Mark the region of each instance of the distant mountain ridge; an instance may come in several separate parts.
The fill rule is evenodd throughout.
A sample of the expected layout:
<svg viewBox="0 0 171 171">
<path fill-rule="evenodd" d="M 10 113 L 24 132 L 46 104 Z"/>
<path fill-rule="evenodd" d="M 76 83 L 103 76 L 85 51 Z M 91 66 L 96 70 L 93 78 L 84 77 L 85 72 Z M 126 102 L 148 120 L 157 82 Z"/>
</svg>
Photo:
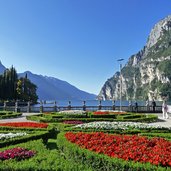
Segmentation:
<svg viewBox="0 0 171 171">
<path fill-rule="evenodd" d="M 27 74 L 28 79 L 30 79 L 36 86 L 37 84 L 37 94 L 40 100 L 94 100 L 96 97 L 96 95 L 92 94 L 89 93 L 81 90 L 65 81 L 52 77 L 44 76 L 31 73 L 33 72 L 27 71 L 23 73 L 18 73 L 19 77 L 23 77 Z M 2 74 L 6 68 L 5 67 L 0 61 L 0 74 Z"/>
<path fill-rule="evenodd" d="M 37 85 L 38 87 L 37 93 L 39 97 L 39 99 L 44 100 L 88 100 L 95 99 L 96 95 L 88 93 L 79 89 L 65 81 L 52 77 L 45 76 L 34 74 L 29 71 L 27 71 L 18 75 L 23 77 L 27 74 L 28 79 L 30 79 L 33 83 Z"/>
</svg>

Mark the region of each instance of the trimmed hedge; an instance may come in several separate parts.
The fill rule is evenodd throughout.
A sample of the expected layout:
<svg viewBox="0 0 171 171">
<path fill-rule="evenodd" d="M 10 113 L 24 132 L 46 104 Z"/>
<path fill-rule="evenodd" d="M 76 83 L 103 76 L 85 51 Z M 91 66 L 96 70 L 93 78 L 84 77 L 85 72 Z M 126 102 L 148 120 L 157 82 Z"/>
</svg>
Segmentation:
<svg viewBox="0 0 171 171">
<path fill-rule="evenodd" d="M 125 118 L 123 117 L 128 115 L 119 116 L 121 115 L 119 115 L 117 119 L 111 118 L 53 118 L 47 117 L 49 118 L 42 117 L 42 115 L 38 116 L 27 116 L 28 121 L 29 120 L 41 122 L 57 122 L 70 121 L 77 120 L 82 121 L 86 123 L 88 122 L 99 121 L 120 121 L 125 122 L 129 121 L 138 122 L 153 122 L 158 120 L 158 116 L 156 115 L 144 115 L 147 117 L 140 117 L 136 118 L 137 117 L 135 113 L 134 115 L 135 115 L 135 119 L 134 117 L 130 118 Z M 130 115 L 129 115 L 130 117 L 132 116 Z"/>
<path fill-rule="evenodd" d="M 0 142 L 0 148 L 7 146 L 16 144 L 26 142 L 31 140 L 32 142 L 32 140 L 43 139 L 43 142 L 46 143 L 47 143 L 48 139 L 52 138 L 56 138 L 56 137 L 59 132 L 57 130 L 53 129 L 52 130 L 46 131 L 38 131 L 33 134 L 24 136 L 25 137 L 17 137 L 12 139 L 6 140 L 2 142 Z"/>
<path fill-rule="evenodd" d="M 6 111 L 2 110 L 4 111 L 0 111 L 0 115 L 3 115 L 15 113 L 11 111 Z"/>
<path fill-rule="evenodd" d="M 151 129 L 151 128 L 146 129 L 148 128 L 140 129 L 130 129 L 126 130 L 118 129 L 112 129 L 108 130 L 104 129 L 86 128 L 88 129 L 75 128 L 67 126 L 65 127 L 63 127 L 63 131 L 67 131 L 82 132 L 101 132 L 110 133 L 125 134 L 139 134 L 143 133 L 141 134 L 146 135 L 149 133 L 159 134 L 160 133 L 168 133 L 169 135 L 170 130 L 166 129 L 162 129 L 162 130 L 158 128 L 154 129 L 155 128 Z"/>
<path fill-rule="evenodd" d="M 53 123 L 53 124 L 55 127 L 56 128 L 60 131 L 66 131 L 64 130 L 73 126 L 72 124 L 68 124 L 58 123 Z"/>
<path fill-rule="evenodd" d="M 114 170 L 121 171 L 155 171 L 159 170 L 161 171 L 170 170 L 170 168 L 166 168 L 159 166 L 158 167 L 149 163 L 143 163 L 131 161 L 126 161 L 121 159 L 115 158 L 111 158 L 106 155 L 102 154 L 98 154 L 94 152 L 90 151 L 86 149 L 81 148 L 77 145 L 73 143 L 71 143 L 64 137 L 64 133 L 60 133 L 59 135 L 58 133 L 58 137 L 57 141 L 59 149 L 62 153 L 63 152 L 67 160 L 68 160 L 71 158 L 76 161 L 78 161 L 83 164 L 85 164 L 93 168 L 93 170 L 104 171 Z"/>
<path fill-rule="evenodd" d="M 131 115 L 118 115 L 117 118 L 118 121 L 124 121 L 122 122 L 126 121 L 141 122 L 154 122 L 158 120 L 158 116 L 157 115 L 149 114 L 133 114 Z"/>
<path fill-rule="evenodd" d="M 11 145 L 22 143 L 32 140 L 43 139 L 43 140 L 46 144 L 48 138 L 50 135 L 49 131 L 40 131 L 33 134 L 29 135 L 27 135 L 22 137 L 18 137 L 5 140 L 4 139 L 1 143 L 0 141 L 0 148 Z"/>
<path fill-rule="evenodd" d="M 137 130 L 139 129 L 127 130 L 120 130 L 122 129 L 115 130 L 117 129 L 113 130 L 109 130 L 99 129 L 100 130 L 96 129 L 89 129 L 91 128 L 87 129 L 75 128 L 74 129 L 70 127 L 65 127 L 64 130 L 66 132 L 70 131 L 77 132 L 101 132 L 115 134 L 138 134 L 142 132 L 143 131 Z"/>
<path fill-rule="evenodd" d="M 0 151 L 3 151 L 10 148 L 19 147 L 17 146 L 22 147 L 36 152 L 35 156 L 31 158 L 19 161 L 17 161 L 14 159 L 3 161 L 0 160 L 0 170 L 3 171 L 51 171 L 94 171 L 89 167 L 87 166 L 74 161 L 72 159 L 68 160 L 67 161 L 63 153 L 60 153 L 60 152 L 57 148 L 56 140 L 50 140 L 46 145 L 42 143 L 42 140 L 33 140 L 35 141 L 30 141 L 25 143 L 19 144 L 4 148 L 0 149 Z"/>
<path fill-rule="evenodd" d="M 6 112 L 0 112 L 0 119 L 14 118 L 18 117 L 22 115 L 22 113 L 8 112 L 4 113 Z"/>
<path fill-rule="evenodd" d="M 28 128 L 22 127 L 13 127 L 1 126 L 0 129 L 0 131 L 36 131 L 34 130 L 39 131 L 45 131 L 48 129 L 46 128 L 32 128 L 26 127 Z"/>
<path fill-rule="evenodd" d="M 140 135 L 144 136 L 153 137 L 159 137 L 164 138 L 168 140 L 171 140 L 171 133 L 165 132 L 160 132 L 156 133 L 158 132 L 143 133 L 141 131 Z"/>
<path fill-rule="evenodd" d="M 6 132 L 6 134 L 8 130 L 8 132 L 12 132 L 23 131 L 28 133 L 32 135 L 27 135 L 23 137 L 18 137 L 0 142 L 0 147 L 3 147 L 9 145 L 20 143 L 26 142 L 32 140 L 43 139 L 44 143 L 46 143 L 47 142 L 49 138 L 56 138 L 56 137 L 59 132 L 53 125 L 49 125 L 48 128 L 28 128 L 12 127 L 0 127 L 0 131 L 2 132 Z"/>
</svg>

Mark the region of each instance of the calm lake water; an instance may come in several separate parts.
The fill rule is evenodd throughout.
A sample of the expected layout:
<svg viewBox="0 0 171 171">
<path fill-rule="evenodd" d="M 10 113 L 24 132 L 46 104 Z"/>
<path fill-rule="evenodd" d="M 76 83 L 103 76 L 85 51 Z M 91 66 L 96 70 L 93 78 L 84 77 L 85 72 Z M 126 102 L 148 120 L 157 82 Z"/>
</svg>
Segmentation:
<svg viewBox="0 0 171 171">
<path fill-rule="evenodd" d="M 86 106 L 97 106 L 99 105 L 99 101 L 97 100 L 86 100 Z M 69 104 L 69 100 L 59 100 L 59 101 L 57 100 L 56 102 L 57 106 L 68 106 Z M 83 100 L 71 100 L 70 103 L 71 101 L 71 106 L 83 106 Z M 111 100 L 102 100 L 101 103 L 102 106 L 111 106 L 113 105 L 113 101 Z M 48 101 L 41 101 L 43 102 L 43 106 L 54 106 L 54 101 L 50 100 L 46 100 Z M 123 100 L 122 102 L 122 106 L 127 106 L 129 105 L 129 101 Z M 145 101 L 137 101 L 139 106 L 145 106 Z M 115 106 L 120 106 L 120 101 L 118 100 L 116 101 L 115 102 Z M 160 106 L 162 103 L 162 101 L 156 101 L 156 104 Z M 132 105 L 134 105 L 135 101 L 132 101 Z M 41 105 L 39 104 L 38 104 L 34 106 L 36 106 L 37 107 Z M 151 101 L 150 104 L 151 106 Z M 40 101 L 39 102 L 40 104 Z"/>
</svg>

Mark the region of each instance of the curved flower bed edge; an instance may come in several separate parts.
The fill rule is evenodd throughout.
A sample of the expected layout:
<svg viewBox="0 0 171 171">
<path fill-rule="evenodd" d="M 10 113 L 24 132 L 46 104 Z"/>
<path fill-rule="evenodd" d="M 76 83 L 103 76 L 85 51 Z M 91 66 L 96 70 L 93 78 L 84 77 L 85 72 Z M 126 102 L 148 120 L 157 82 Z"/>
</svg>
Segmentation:
<svg viewBox="0 0 171 171">
<path fill-rule="evenodd" d="M 110 157 L 114 158 L 118 158 L 126 160 L 144 163 L 150 163 L 157 166 L 170 167 L 171 167 L 171 142 L 168 141 L 162 138 L 155 138 L 149 139 L 146 137 L 139 136 L 135 135 L 131 136 L 125 135 L 111 135 L 100 132 L 101 133 L 82 133 L 84 132 L 77 133 L 67 132 L 65 135 L 68 141 L 69 141 L 76 144 L 82 148 L 84 148 L 97 153 L 105 154 Z"/>
</svg>

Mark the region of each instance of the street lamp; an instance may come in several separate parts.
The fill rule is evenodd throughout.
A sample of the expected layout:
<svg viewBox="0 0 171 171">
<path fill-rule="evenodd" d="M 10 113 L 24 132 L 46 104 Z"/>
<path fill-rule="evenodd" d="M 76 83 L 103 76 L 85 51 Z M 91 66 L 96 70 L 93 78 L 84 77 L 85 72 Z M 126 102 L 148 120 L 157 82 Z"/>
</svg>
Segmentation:
<svg viewBox="0 0 171 171">
<path fill-rule="evenodd" d="M 122 111 L 122 76 L 121 72 L 122 66 L 122 61 L 125 60 L 121 58 L 121 59 L 116 60 L 119 62 L 120 66 L 120 111 Z"/>
</svg>

